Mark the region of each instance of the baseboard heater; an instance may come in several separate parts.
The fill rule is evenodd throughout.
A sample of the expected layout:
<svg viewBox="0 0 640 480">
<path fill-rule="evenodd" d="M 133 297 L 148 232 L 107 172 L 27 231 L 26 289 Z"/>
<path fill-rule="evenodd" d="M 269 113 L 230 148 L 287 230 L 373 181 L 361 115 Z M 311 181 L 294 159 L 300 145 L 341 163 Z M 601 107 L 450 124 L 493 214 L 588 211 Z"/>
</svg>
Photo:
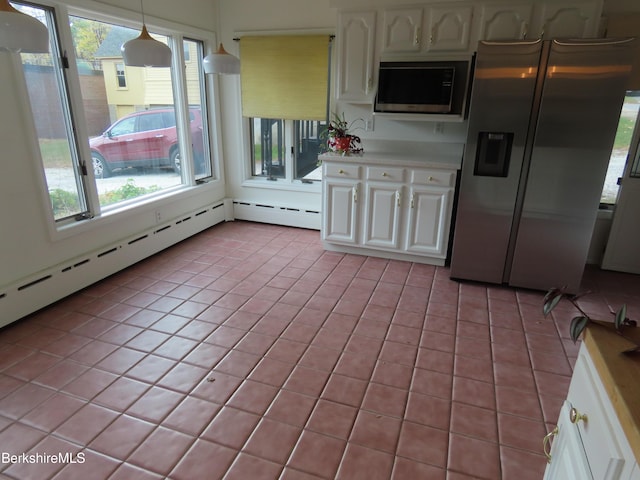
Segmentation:
<svg viewBox="0 0 640 480">
<path fill-rule="evenodd" d="M 0 319 L 0 327 L 11 323 L 94 283 L 189 237 L 212 226 L 225 221 L 225 213 L 224 202 L 220 202 L 195 211 L 122 240 L 56 266 L 0 289 L 0 309 L 3 313 Z"/>
<path fill-rule="evenodd" d="M 290 226 L 316 230 L 320 230 L 321 226 L 321 212 L 316 210 L 304 209 L 299 208 L 262 203 L 249 202 L 238 200 L 233 200 L 233 213 L 235 219 Z"/>
</svg>

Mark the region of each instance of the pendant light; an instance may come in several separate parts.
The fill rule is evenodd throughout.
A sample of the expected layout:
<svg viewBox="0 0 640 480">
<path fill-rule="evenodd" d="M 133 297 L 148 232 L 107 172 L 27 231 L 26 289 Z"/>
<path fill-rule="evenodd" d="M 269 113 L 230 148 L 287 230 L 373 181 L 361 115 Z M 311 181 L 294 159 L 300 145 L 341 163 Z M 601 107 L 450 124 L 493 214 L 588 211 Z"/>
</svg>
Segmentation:
<svg viewBox="0 0 640 480">
<path fill-rule="evenodd" d="M 47 28 L 43 23 L 36 19 L 15 9 L 7 0 L 0 0 L 0 51 L 4 51 L 30 53 L 45 53 L 49 52 L 49 36 Z"/>
<path fill-rule="evenodd" d="M 129 66 L 144 67 L 170 67 L 172 53 L 169 47 L 165 44 L 151 37 L 148 32 L 145 24 L 143 7 L 141 0 L 142 28 L 140 35 L 138 37 L 124 43 L 121 48 L 122 53 L 125 65 Z"/>
<path fill-rule="evenodd" d="M 205 74 L 240 74 L 240 62 L 238 58 L 230 54 L 226 51 L 221 43 L 217 52 L 207 55 L 203 60 L 203 66 Z"/>
</svg>

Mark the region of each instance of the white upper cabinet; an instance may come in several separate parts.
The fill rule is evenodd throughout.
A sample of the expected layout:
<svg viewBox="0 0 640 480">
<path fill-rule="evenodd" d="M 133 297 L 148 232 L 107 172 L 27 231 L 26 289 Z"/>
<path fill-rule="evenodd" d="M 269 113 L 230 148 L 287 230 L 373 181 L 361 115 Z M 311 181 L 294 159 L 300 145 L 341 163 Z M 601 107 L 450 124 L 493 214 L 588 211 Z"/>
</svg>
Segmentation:
<svg viewBox="0 0 640 480">
<path fill-rule="evenodd" d="M 529 26 L 531 22 L 533 9 L 533 5 L 516 5 L 510 4 L 488 4 L 483 6 L 482 11 L 480 31 L 480 39 L 487 40 L 502 40 L 525 39 L 527 38 Z"/>
<path fill-rule="evenodd" d="M 393 9 L 384 11 L 383 30 L 383 52 L 417 52 L 421 50 L 422 42 L 421 34 L 422 34 L 423 8 L 407 8 L 405 9 Z"/>
<path fill-rule="evenodd" d="M 339 48 L 338 53 L 337 96 L 339 100 L 359 102 L 371 101 L 374 93 L 374 64 L 375 30 L 376 13 L 372 11 L 365 12 L 343 12 L 338 15 L 338 30 L 337 37 Z"/>
<path fill-rule="evenodd" d="M 426 60 L 433 54 L 433 58 L 469 55 L 475 51 L 479 40 L 491 41 L 548 39 L 562 37 L 584 38 L 597 36 L 604 0 L 492 0 L 474 2 L 462 1 L 411 4 L 405 7 L 397 7 L 391 0 L 374 2 L 378 6 L 365 11 L 346 10 L 351 6 L 361 5 L 360 0 L 345 0 L 344 10 L 338 11 L 336 53 L 337 58 L 335 100 L 351 103 L 373 104 L 376 92 L 376 77 L 379 61 L 408 60 Z"/>
<path fill-rule="evenodd" d="M 473 16 L 473 6 L 464 4 L 462 5 L 439 5 L 428 8 L 427 31 L 425 32 L 428 36 L 427 40 L 426 50 L 430 52 L 461 51 L 467 51 L 470 47 L 470 35 Z"/>
<path fill-rule="evenodd" d="M 561 37 L 570 38 L 575 38 L 594 37 L 598 36 L 598 27 L 601 9 L 601 2 L 567 2 L 547 1 L 538 6 L 539 10 L 538 21 L 535 30 L 531 32 L 532 38 L 540 38 L 549 39 Z"/>
</svg>

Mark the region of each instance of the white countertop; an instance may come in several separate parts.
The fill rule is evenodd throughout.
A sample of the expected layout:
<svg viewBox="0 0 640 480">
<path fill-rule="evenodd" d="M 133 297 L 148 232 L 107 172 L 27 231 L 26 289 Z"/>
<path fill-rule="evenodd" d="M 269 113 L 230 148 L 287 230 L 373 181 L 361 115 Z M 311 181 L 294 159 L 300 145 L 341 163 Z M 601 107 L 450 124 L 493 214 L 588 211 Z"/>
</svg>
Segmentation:
<svg viewBox="0 0 640 480">
<path fill-rule="evenodd" d="M 333 153 L 322 154 L 318 158 L 323 161 L 348 161 L 356 163 L 361 162 L 369 164 L 396 164 L 400 166 L 442 168 L 458 170 L 461 166 L 464 144 L 458 143 L 437 143 L 429 142 L 367 141 L 364 154 L 352 155 L 344 155 Z"/>
</svg>

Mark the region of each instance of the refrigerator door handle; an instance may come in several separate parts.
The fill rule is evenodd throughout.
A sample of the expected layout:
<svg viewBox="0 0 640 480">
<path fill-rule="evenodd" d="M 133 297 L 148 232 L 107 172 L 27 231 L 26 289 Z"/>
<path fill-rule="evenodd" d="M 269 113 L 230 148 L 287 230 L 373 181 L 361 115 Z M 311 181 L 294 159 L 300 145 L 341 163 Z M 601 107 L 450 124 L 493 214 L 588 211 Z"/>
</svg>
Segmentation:
<svg viewBox="0 0 640 480">
<path fill-rule="evenodd" d="M 598 39 L 597 41 L 589 40 L 585 41 L 575 40 L 570 41 L 564 40 L 553 39 L 553 43 L 558 45 L 565 46 L 599 46 L 622 45 L 634 42 L 635 38 L 631 38 L 615 39 Z"/>
<path fill-rule="evenodd" d="M 493 41 L 481 40 L 480 43 L 490 46 L 514 46 L 531 45 L 535 45 L 543 42 L 544 41 L 540 38 L 533 40 L 529 40 L 505 41 Z"/>
</svg>

